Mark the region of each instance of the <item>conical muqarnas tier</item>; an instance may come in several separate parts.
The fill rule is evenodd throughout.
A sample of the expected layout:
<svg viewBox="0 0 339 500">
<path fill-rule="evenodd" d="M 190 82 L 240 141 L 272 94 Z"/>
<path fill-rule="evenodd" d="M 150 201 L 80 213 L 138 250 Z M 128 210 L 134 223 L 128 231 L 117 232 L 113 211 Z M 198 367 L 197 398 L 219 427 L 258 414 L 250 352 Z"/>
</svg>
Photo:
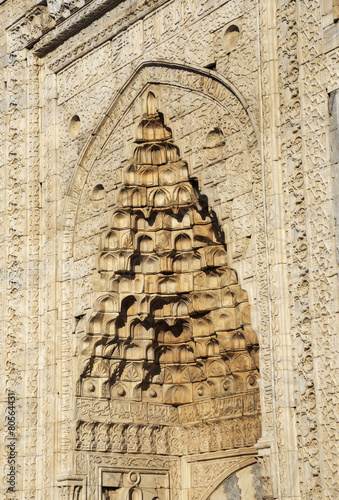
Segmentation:
<svg viewBox="0 0 339 500">
<path fill-rule="evenodd" d="M 172 132 L 164 123 L 164 117 L 156 108 L 156 100 L 153 92 L 147 95 L 146 111 L 136 131 L 136 145 L 133 157 L 124 170 L 124 182 L 118 197 L 118 204 L 111 221 L 111 227 L 102 237 L 100 244 L 99 271 L 107 286 L 107 293 L 98 298 L 96 311 L 91 318 L 83 353 L 84 367 L 81 377 L 81 393 L 87 396 L 135 401 L 150 401 L 177 406 L 202 400 L 251 391 L 257 385 L 258 371 L 258 340 L 251 327 L 247 294 L 238 284 L 236 273 L 227 267 L 227 254 L 220 227 L 189 176 L 187 163 L 180 158 L 179 150 L 173 141 Z"/>
</svg>

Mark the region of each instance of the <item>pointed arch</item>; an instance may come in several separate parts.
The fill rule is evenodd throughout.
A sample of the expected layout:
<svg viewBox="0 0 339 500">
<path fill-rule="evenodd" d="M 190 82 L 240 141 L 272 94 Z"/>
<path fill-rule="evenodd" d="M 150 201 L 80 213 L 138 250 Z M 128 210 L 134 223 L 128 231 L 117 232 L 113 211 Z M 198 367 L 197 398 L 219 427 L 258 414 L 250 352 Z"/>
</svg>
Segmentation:
<svg viewBox="0 0 339 500">
<path fill-rule="evenodd" d="M 148 309 L 141 310 L 140 304 L 134 303 L 130 310 L 123 301 L 117 311 L 116 330 L 121 349 L 121 362 L 119 370 L 123 370 L 127 360 L 133 360 L 135 368 L 142 371 L 139 378 L 124 370 L 125 383 L 129 382 L 128 397 L 138 390 L 138 399 L 142 398 L 142 384 L 146 385 L 151 383 L 163 385 L 159 378 L 152 378 L 155 372 L 149 372 L 149 367 L 144 363 L 147 358 L 147 350 L 154 350 L 155 364 L 163 369 L 169 364 L 175 364 L 176 375 L 187 365 L 193 370 L 199 366 L 205 370 L 207 361 L 217 358 L 228 362 L 235 359 L 238 352 L 224 353 L 220 354 L 220 350 L 223 346 L 215 329 L 211 328 L 208 320 L 203 321 L 194 332 L 199 337 L 189 336 L 193 319 L 209 315 L 213 319 L 212 311 L 222 307 L 223 289 L 216 290 L 208 284 L 204 292 L 196 292 L 194 285 L 194 268 L 188 269 L 183 264 L 183 257 L 179 269 L 169 267 L 176 253 L 186 257 L 188 253 L 200 255 L 196 260 L 199 264 L 197 271 L 210 267 L 209 273 L 217 273 L 219 268 L 226 265 L 226 251 L 221 239 L 210 243 L 208 236 L 199 243 L 192 239 L 192 235 L 208 233 L 216 218 L 208 212 L 208 202 L 200 195 L 197 182 L 191 179 L 180 181 L 183 189 L 187 186 L 191 187 L 192 198 L 180 199 L 184 206 L 179 209 L 173 205 L 173 193 L 176 189 L 175 185 L 167 187 L 170 200 L 169 206 L 159 208 L 151 207 L 149 202 L 159 193 L 165 192 L 163 186 L 147 188 L 142 186 L 145 206 L 141 196 L 132 200 L 135 193 L 141 193 L 138 186 L 125 185 L 119 186 L 122 196 L 120 201 L 126 208 L 118 211 L 118 217 L 115 221 L 120 240 L 130 229 L 133 233 L 137 248 L 125 248 L 118 252 L 119 265 L 116 274 L 121 275 L 138 275 L 145 279 L 142 293 L 166 296 L 163 305 L 167 326 L 163 331 L 163 343 L 159 345 L 152 329 L 156 329 L 158 319 L 147 313 Z M 141 250 L 136 223 L 140 213 L 144 213 L 144 220 L 149 222 L 151 216 L 159 210 L 165 211 L 170 219 L 171 235 L 180 234 L 179 238 L 170 237 L 169 249 L 158 254 L 162 272 L 155 277 L 146 275 L 146 263 L 151 264 L 154 271 L 156 256 L 149 254 L 158 252 L 158 230 L 165 226 L 148 228 L 141 231 L 142 236 L 149 231 L 152 235 Z M 160 388 L 166 393 L 165 402 L 175 405 L 194 402 L 196 397 L 196 386 L 190 382 L 179 382 L 179 375 L 173 388 L 164 387 Z M 191 301 L 187 321 L 188 327 L 180 331 L 175 329 L 175 320 L 168 311 L 170 302 L 189 293 Z M 216 375 L 203 384 L 196 373 L 201 393 L 197 396 L 216 395 L 224 397 L 227 390 L 221 386 L 226 380 L 216 380 Z M 134 151 L 134 160 L 149 147 L 140 140 Z M 183 228 L 183 215 L 191 209 L 190 225 Z M 234 368 L 242 367 L 248 368 L 238 357 Z M 231 287 L 238 299 L 241 286 Z M 157 146 L 154 150 L 149 150 L 156 155 L 163 150 Z M 105 278 L 100 281 L 108 283 L 107 273 L 103 273 Z M 152 164 L 163 160 L 153 157 Z M 106 232 L 109 221 L 105 221 L 103 227 Z M 138 172 L 145 168 L 145 164 L 141 163 Z M 205 255 L 206 266 L 199 252 Z M 110 309 L 104 309 L 104 313 L 112 313 Z M 105 137 L 105 129 L 101 134 L 101 138 Z M 107 218 L 112 220 L 112 211 Z M 205 326 L 209 331 L 205 337 Z M 119 283 L 117 279 L 117 289 L 119 290 Z M 106 139 L 111 136 L 107 132 Z M 197 228 L 195 232 L 190 226 Z M 239 300 L 233 306 L 238 306 Z M 126 263 L 132 264 L 127 268 Z M 224 377 L 222 371 L 220 377 Z"/>
<path fill-rule="evenodd" d="M 62 215 L 62 225 L 65 231 L 70 230 L 74 227 L 77 210 L 77 204 L 92 166 L 107 140 L 119 124 L 126 110 L 147 86 L 149 81 L 155 81 L 160 84 L 167 85 L 172 83 L 178 86 L 178 75 L 182 76 L 181 86 L 188 89 L 204 94 L 223 106 L 223 101 L 227 101 L 231 112 L 234 117 L 242 116 L 239 122 L 243 131 L 246 127 L 245 134 L 249 143 L 253 141 L 253 133 L 258 137 L 257 125 L 250 112 L 246 100 L 237 88 L 227 79 L 217 73 L 198 66 L 185 64 L 178 62 L 161 60 L 163 61 L 144 61 L 136 68 L 115 96 L 108 109 L 103 111 L 97 125 L 91 134 L 82 151 L 70 182 Z M 133 88 L 134 92 L 126 102 L 129 88 Z M 232 94 L 232 99 L 226 99 L 228 94 Z"/>
</svg>

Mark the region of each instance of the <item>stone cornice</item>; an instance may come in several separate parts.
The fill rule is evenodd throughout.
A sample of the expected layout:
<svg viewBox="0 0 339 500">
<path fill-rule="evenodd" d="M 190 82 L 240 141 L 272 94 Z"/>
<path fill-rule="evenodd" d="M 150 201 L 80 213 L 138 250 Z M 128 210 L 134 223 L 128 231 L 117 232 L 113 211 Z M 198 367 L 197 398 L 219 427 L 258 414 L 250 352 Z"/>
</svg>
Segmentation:
<svg viewBox="0 0 339 500">
<path fill-rule="evenodd" d="M 55 21 L 52 19 L 46 6 L 36 6 L 28 11 L 19 19 L 7 28 L 8 39 L 7 50 L 8 53 L 21 50 L 25 48 L 31 48 L 41 37 L 45 33 L 52 29 L 55 25 Z"/>
<path fill-rule="evenodd" d="M 34 47 L 34 53 L 40 57 L 45 55 L 70 37 L 78 32 L 83 28 L 100 17 L 104 14 L 118 5 L 122 0 L 93 0 L 92 2 L 84 6 L 59 24 L 52 30 L 42 37 Z"/>
<path fill-rule="evenodd" d="M 51 71 L 58 72 L 75 59 L 83 55 L 111 39 L 124 30 L 132 24 L 142 19 L 149 14 L 155 9 L 169 1 L 167 0 L 143 0 L 141 1 L 135 1 L 128 5 L 120 14 L 116 19 L 114 23 L 104 27 L 96 32 L 95 36 L 87 38 L 76 45 L 72 49 L 67 51 L 51 61 L 49 65 Z M 42 56 L 48 52 L 47 48 L 50 44 L 54 43 L 53 49 L 57 44 L 52 37 L 54 30 L 40 40 L 38 44 L 34 47 L 34 51 L 38 56 Z"/>
<path fill-rule="evenodd" d="M 9 52 L 26 48 L 32 48 L 35 55 L 42 57 L 52 51 L 66 40 L 122 2 L 118 0 L 93 0 L 63 20 L 56 21 L 50 16 L 47 6 L 38 6 L 28 12 L 7 29 L 9 42 L 8 47 Z M 140 19 L 168 0 L 135 0 L 126 3 L 126 7 L 113 23 L 105 28 L 92 39 L 77 45 L 74 50 L 76 54 L 80 55 L 108 40 L 134 22 Z"/>
</svg>

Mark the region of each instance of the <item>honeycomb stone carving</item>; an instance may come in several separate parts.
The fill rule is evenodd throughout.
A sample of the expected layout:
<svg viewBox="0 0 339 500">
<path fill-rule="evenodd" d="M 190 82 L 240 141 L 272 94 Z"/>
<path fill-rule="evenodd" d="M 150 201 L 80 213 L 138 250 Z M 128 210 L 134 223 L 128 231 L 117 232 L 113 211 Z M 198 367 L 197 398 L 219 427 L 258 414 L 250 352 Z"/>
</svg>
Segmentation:
<svg viewBox="0 0 339 500">
<path fill-rule="evenodd" d="M 177 406 L 217 398 L 257 391 L 258 365 L 258 339 L 251 326 L 247 293 L 239 286 L 236 273 L 227 266 L 227 253 L 221 229 L 216 218 L 209 209 L 206 199 L 201 195 L 195 182 L 189 178 L 188 164 L 180 157 L 179 149 L 173 141 L 172 132 L 164 123 L 164 117 L 156 108 L 156 97 L 150 91 L 146 101 L 146 111 L 136 131 L 136 145 L 133 157 L 124 168 L 124 181 L 118 195 L 118 205 L 111 214 L 110 227 L 101 236 L 97 263 L 101 290 L 97 292 L 94 311 L 87 323 L 87 331 L 82 344 L 79 396 L 127 401 L 138 401 Z"/>
</svg>

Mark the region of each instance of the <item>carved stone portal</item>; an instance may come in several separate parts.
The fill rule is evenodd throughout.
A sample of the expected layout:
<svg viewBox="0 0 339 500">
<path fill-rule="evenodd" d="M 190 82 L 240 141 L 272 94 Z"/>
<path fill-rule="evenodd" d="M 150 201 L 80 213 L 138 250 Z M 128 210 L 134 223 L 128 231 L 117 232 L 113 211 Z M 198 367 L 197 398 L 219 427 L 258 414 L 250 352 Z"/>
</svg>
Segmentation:
<svg viewBox="0 0 339 500">
<path fill-rule="evenodd" d="M 153 92 L 147 95 L 146 112 L 136 131 L 136 145 L 133 158 L 124 169 L 124 183 L 119 193 L 118 204 L 111 217 L 110 228 L 103 233 L 99 244 L 97 290 L 94 311 L 86 320 L 86 331 L 82 338 L 80 362 L 81 369 L 77 391 L 78 398 L 77 449 L 110 452 L 182 455 L 251 446 L 260 438 L 260 410 L 257 380 L 259 375 L 257 336 L 251 327 L 247 293 L 239 286 L 236 273 L 227 267 L 227 254 L 221 229 L 204 196 L 200 195 L 196 181 L 189 178 L 187 163 L 180 158 L 179 149 L 173 142 L 171 129 L 164 124 L 164 117 L 156 108 L 156 100 Z M 92 418 L 90 410 L 82 412 L 83 407 L 91 407 L 91 400 L 101 404 L 103 419 Z M 104 498 L 117 498 L 117 487 L 106 485 L 103 490 Z M 130 498 L 143 498 L 141 487 L 131 486 Z M 127 488 L 124 474 L 120 473 L 120 488 Z"/>
<path fill-rule="evenodd" d="M 169 478 L 166 472 L 159 472 L 150 470 L 146 471 L 137 471 L 133 470 L 129 472 L 116 470 L 113 472 L 102 472 L 103 500 L 116 500 L 120 499 L 137 500 L 169 500 Z"/>
</svg>

